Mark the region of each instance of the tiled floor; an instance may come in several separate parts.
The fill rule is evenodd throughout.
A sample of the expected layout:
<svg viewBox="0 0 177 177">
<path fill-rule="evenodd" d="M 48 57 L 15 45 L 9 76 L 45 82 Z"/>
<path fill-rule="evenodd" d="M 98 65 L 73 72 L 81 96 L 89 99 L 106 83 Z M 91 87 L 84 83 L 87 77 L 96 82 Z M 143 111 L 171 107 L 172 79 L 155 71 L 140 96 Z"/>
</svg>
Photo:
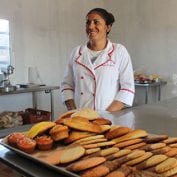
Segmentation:
<svg viewBox="0 0 177 177">
<path fill-rule="evenodd" d="M 15 171 L 11 169 L 11 168 L 0 162 L 0 177 L 22 177 L 22 175 L 21 175 Z"/>
</svg>

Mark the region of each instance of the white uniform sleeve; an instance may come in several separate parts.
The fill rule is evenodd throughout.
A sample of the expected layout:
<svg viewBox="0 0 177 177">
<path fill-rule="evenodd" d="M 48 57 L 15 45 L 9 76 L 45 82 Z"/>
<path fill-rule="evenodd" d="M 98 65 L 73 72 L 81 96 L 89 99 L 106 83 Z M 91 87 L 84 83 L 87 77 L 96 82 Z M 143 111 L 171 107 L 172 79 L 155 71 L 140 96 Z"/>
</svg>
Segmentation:
<svg viewBox="0 0 177 177">
<path fill-rule="evenodd" d="M 128 106 L 132 106 L 134 98 L 135 89 L 134 80 L 134 76 L 132 64 L 130 56 L 128 52 L 124 46 L 122 46 L 121 57 L 121 62 L 119 70 L 120 70 L 120 77 L 119 75 L 120 81 L 120 88 L 117 94 L 116 95 L 115 100 L 121 101 L 122 102 L 126 105 Z"/>
<path fill-rule="evenodd" d="M 74 50 L 73 50 L 70 56 L 67 66 L 65 71 L 64 76 L 63 78 L 60 87 L 61 85 L 61 94 L 63 104 L 66 100 L 73 99 L 74 99 L 74 81 L 73 68 L 74 52 L 75 54 Z"/>
</svg>

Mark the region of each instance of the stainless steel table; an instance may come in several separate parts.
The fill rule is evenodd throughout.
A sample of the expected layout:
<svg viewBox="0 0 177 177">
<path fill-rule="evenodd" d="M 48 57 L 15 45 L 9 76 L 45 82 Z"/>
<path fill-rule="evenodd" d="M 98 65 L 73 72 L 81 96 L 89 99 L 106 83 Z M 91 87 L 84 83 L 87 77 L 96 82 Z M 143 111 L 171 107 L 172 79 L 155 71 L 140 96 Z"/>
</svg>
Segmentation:
<svg viewBox="0 0 177 177">
<path fill-rule="evenodd" d="M 156 88 L 158 93 L 158 101 L 162 100 L 161 99 L 161 89 L 162 85 L 166 85 L 168 83 L 165 81 L 158 81 L 160 82 L 148 83 L 136 83 L 135 81 L 135 88 L 136 88 L 140 87 L 145 89 L 145 104 L 147 104 L 149 99 L 148 100 L 149 96 L 149 89 L 152 88 Z"/>
<path fill-rule="evenodd" d="M 28 93 L 32 93 L 32 98 L 33 108 L 36 109 L 37 109 L 37 99 L 36 94 L 37 92 L 41 92 L 44 91 L 46 93 L 50 93 L 50 101 L 51 109 L 50 107 L 51 111 L 51 118 L 53 121 L 54 117 L 54 108 L 53 95 L 53 91 L 59 89 L 59 86 L 41 86 L 35 85 L 37 86 L 33 85 L 35 86 L 23 88 L 19 88 L 13 91 L 5 92 L 0 92 L 0 96 L 4 95 L 17 94 Z"/>
<path fill-rule="evenodd" d="M 115 124 L 127 126 L 135 129 L 140 128 L 145 130 L 149 133 L 156 134 L 166 134 L 170 136 L 177 136 L 177 96 L 176 98 L 172 98 L 168 100 L 157 102 L 159 103 L 153 104 L 148 104 L 140 106 L 129 108 L 113 114 L 106 112 L 101 113 L 104 117 L 108 118 Z M 11 167 L 15 169 L 25 175 L 31 177 L 61 177 L 59 176 L 65 177 L 64 175 L 47 168 L 41 165 L 36 164 L 32 161 L 27 159 L 25 159 L 16 154 L 4 147 L 0 146 L 0 161 L 7 164 Z"/>
</svg>

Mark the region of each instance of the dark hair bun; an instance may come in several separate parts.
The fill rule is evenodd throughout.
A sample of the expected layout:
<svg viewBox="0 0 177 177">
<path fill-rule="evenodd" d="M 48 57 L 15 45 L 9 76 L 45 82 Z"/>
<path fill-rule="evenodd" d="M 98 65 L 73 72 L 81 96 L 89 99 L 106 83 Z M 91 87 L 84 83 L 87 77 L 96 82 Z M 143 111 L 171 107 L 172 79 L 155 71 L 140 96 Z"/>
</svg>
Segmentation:
<svg viewBox="0 0 177 177">
<path fill-rule="evenodd" d="M 114 23 L 115 19 L 113 15 L 111 14 L 113 13 L 110 13 L 106 10 L 102 8 L 95 8 L 91 10 L 90 10 L 87 15 L 87 16 L 92 13 L 95 12 L 99 13 L 104 19 L 105 20 L 107 25 L 112 25 Z"/>
</svg>

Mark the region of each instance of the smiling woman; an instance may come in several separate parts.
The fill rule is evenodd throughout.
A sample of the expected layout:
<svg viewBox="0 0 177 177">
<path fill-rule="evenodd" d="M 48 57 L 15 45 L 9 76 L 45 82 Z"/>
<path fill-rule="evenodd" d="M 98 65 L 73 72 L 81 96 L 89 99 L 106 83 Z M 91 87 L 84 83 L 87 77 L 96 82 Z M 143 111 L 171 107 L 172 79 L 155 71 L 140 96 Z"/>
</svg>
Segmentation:
<svg viewBox="0 0 177 177">
<path fill-rule="evenodd" d="M 88 40 L 85 45 L 81 45 L 73 49 L 72 53 L 69 60 L 68 64 L 61 86 L 61 91 L 63 102 L 66 106 L 68 110 L 74 109 L 85 108 L 89 108 L 93 109 L 97 111 L 107 111 L 112 112 L 119 111 L 124 108 L 128 106 L 132 106 L 134 95 L 134 79 L 132 66 L 131 59 L 128 52 L 124 46 L 120 44 L 111 42 L 108 36 L 111 30 L 113 24 L 115 20 L 113 15 L 106 10 L 101 8 L 94 8 L 87 13 L 86 18 L 86 24 L 85 29 Z"/>
<path fill-rule="evenodd" d="M 9 28 L 9 21 L 5 19 L 0 19 L 0 75 L 2 69 L 6 69 L 9 64 L 10 66 L 10 39 L 9 35 L 10 37 Z"/>
</svg>

